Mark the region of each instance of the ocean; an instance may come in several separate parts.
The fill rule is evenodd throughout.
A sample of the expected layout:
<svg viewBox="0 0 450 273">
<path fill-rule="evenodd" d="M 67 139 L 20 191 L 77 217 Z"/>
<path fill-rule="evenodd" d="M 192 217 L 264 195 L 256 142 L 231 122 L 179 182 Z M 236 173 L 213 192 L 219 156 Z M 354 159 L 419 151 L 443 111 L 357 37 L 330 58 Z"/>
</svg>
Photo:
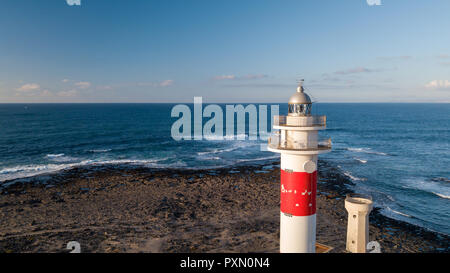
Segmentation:
<svg viewBox="0 0 450 273">
<path fill-rule="evenodd" d="M 26 182 L 26 178 L 37 176 L 50 176 L 61 171 L 80 166 L 92 166 L 106 164 L 137 165 L 155 168 L 208 169 L 241 165 L 260 165 L 278 160 L 280 155 L 260 150 L 264 140 L 238 140 L 229 138 L 222 140 L 189 140 L 175 141 L 171 136 L 171 126 L 179 118 L 171 118 L 171 111 L 174 104 L 0 104 L 0 184 L 18 180 Z M 375 203 L 384 215 L 446 234 L 450 234 L 450 104 L 427 104 L 361 103 L 349 104 L 321 103 L 314 105 L 314 113 L 327 115 L 327 130 L 319 133 L 324 137 L 332 138 L 333 147 L 332 152 L 319 157 L 336 166 L 356 184 L 351 188 L 357 192 L 371 195 Z M 279 104 L 280 114 L 287 114 L 287 104 Z"/>
</svg>

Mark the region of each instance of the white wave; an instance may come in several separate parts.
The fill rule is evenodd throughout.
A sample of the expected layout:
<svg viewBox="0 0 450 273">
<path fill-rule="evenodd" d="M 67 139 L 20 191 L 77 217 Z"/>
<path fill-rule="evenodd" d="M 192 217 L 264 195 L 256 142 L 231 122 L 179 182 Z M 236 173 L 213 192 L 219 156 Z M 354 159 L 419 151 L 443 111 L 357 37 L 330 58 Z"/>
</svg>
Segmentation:
<svg viewBox="0 0 450 273">
<path fill-rule="evenodd" d="M 245 140 L 249 138 L 248 134 L 237 134 L 235 135 L 227 135 L 223 136 L 209 135 L 203 135 L 203 139 L 206 140 L 210 141 L 214 141 L 219 140 L 217 141 L 232 140 Z"/>
<path fill-rule="evenodd" d="M 358 161 L 359 161 L 359 162 L 364 164 L 367 163 L 367 160 L 357 158 L 353 158 Z"/>
<path fill-rule="evenodd" d="M 145 164 L 146 167 L 157 168 L 183 168 L 188 169 L 187 166 L 188 165 L 184 162 L 179 161 L 172 163 L 167 163 L 161 164 L 156 162 L 148 163 Z"/>
<path fill-rule="evenodd" d="M 153 168 L 171 168 L 196 169 L 217 169 L 225 167 L 230 167 L 234 165 L 234 163 L 230 164 L 217 165 L 213 166 L 196 166 L 188 167 L 187 162 L 180 161 L 169 163 L 161 163 L 170 157 L 165 158 L 149 159 L 142 160 L 136 159 L 99 160 L 85 160 L 78 162 L 58 164 L 54 163 L 43 165 L 22 165 L 0 169 L 0 182 L 17 179 L 28 178 L 39 175 L 52 174 L 57 172 L 74 168 L 88 166 L 115 165 L 126 164 L 142 166 Z M 279 155 L 274 155 L 269 157 L 254 158 L 248 159 L 242 159 L 235 161 L 235 163 L 251 161 L 259 161 L 277 158 L 279 158 Z M 220 157 L 210 157 L 209 160 L 220 160 Z"/>
<path fill-rule="evenodd" d="M 272 159 L 279 158 L 279 155 L 273 155 L 275 156 L 263 157 L 258 158 L 244 159 L 240 159 L 235 162 L 242 162 L 255 161 L 259 161 Z"/>
<path fill-rule="evenodd" d="M 387 156 L 388 154 L 382 152 L 374 151 L 370 148 L 345 148 L 350 151 L 362 153 L 373 154 Z"/>
<path fill-rule="evenodd" d="M 42 174 L 51 173 L 78 166 L 85 164 L 89 164 L 88 160 L 79 163 L 65 164 L 58 164 L 36 165 L 32 165 L 18 166 L 10 168 L 5 168 L 0 171 L 0 182 L 21 178 L 25 178 L 34 176 Z"/>
<path fill-rule="evenodd" d="M 65 155 L 66 154 L 63 153 L 59 154 L 48 154 L 44 157 L 50 158 L 54 158 L 61 157 Z"/>
<path fill-rule="evenodd" d="M 259 144 L 251 143 L 243 143 L 239 144 L 237 143 L 233 146 L 228 148 L 220 149 L 213 149 L 209 151 L 199 152 L 197 152 L 197 155 L 218 154 L 217 153 L 231 152 L 240 149 L 258 145 Z"/>
<path fill-rule="evenodd" d="M 218 157 L 205 157 L 201 159 L 205 160 L 219 160 L 222 158 Z"/>
<path fill-rule="evenodd" d="M 60 153 L 62 154 L 47 154 L 45 157 L 52 161 L 57 162 L 73 162 L 78 160 L 79 159 L 74 157 L 68 156 L 64 155 L 66 154 Z"/>
<path fill-rule="evenodd" d="M 384 193 L 383 193 L 390 201 L 395 202 L 394 196 L 393 198 L 391 195 Z"/>
<path fill-rule="evenodd" d="M 449 195 L 439 194 L 441 193 L 431 192 L 434 194 L 442 198 L 446 199 L 450 199 L 450 196 Z"/>
<path fill-rule="evenodd" d="M 86 160 L 79 162 L 74 163 L 58 164 L 36 165 L 25 165 L 1 169 L 0 172 L 0 182 L 22 178 L 26 178 L 44 174 L 48 174 L 77 167 L 102 165 L 117 164 L 145 165 L 153 167 L 183 167 L 184 165 L 175 163 L 171 164 L 164 164 L 160 166 L 156 164 L 158 161 L 162 161 L 168 158 L 161 158 L 163 159 L 139 160 L 132 160 L 128 159 L 120 160 L 108 160 L 100 161 L 90 160 Z"/>
<path fill-rule="evenodd" d="M 389 211 L 394 213 L 400 215 L 410 218 L 413 216 L 394 210 L 389 207 L 385 208 Z"/>
<path fill-rule="evenodd" d="M 361 178 L 354 176 L 348 171 L 343 171 L 343 174 L 351 179 L 351 180 L 356 181 L 366 181 L 367 179 L 365 178 Z"/>
<path fill-rule="evenodd" d="M 112 160 L 98 161 L 94 161 L 93 164 L 99 164 L 97 165 L 104 164 L 146 164 L 153 163 L 167 159 L 168 158 L 163 158 L 165 159 L 159 159 L 141 160 L 133 160 L 129 159 L 117 160 Z"/>
<path fill-rule="evenodd" d="M 230 152 L 239 148 L 228 148 L 226 149 L 214 149 L 209 151 L 203 152 L 198 152 L 197 155 L 202 155 L 213 154 L 226 152 Z"/>
<path fill-rule="evenodd" d="M 111 151 L 111 149 L 94 149 L 92 150 L 88 150 L 88 152 L 97 153 L 102 153 Z"/>
<path fill-rule="evenodd" d="M 415 190 L 418 190 L 433 194 L 441 198 L 448 199 L 450 199 L 450 187 L 447 185 L 440 182 L 437 182 L 433 180 L 429 180 L 422 178 L 407 178 L 402 181 L 403 185 L 402 186 L 403 188 L 407 188 Z"/>
</svg>

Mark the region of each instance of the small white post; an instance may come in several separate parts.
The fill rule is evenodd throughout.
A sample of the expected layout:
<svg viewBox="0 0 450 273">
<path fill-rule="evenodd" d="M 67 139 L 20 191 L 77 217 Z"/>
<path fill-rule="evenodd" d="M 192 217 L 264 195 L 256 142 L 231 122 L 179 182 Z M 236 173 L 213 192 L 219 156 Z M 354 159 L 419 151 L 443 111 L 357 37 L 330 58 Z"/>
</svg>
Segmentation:
<svg viewBox="0 0 450 273">
<path fill-rule="evenodd" d="M 366 253 L 366 248 L 369 238 L 369 215 L 373 207 L 373 203 L 370 196 L 365 197 L 360 195 L 348 194 L 345 200 L 345 207 L 348 213 L 347 239 L 346 244 L 346 250 L 353 253 Z"/>
</svg>

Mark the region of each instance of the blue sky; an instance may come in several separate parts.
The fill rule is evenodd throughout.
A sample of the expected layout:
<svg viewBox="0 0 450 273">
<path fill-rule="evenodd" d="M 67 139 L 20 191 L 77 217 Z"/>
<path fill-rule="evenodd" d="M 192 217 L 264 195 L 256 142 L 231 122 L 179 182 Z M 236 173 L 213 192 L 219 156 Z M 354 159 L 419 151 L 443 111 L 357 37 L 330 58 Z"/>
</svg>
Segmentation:
<svg viewBox="0 0 450 273">
<path fill-rule="evenodd" d="M 450 0 L 381 0 L 381 5 L 370 6 L 365 0 L 328 1 L 274 0 L 132 0 L 81 0 L 81 5 L 68 5 L 65 0 L 2 0 L 0 11 L 0 102 L 193 102 L 193 96 L 202 96 L 205 102 L 285 102 L 295 90 L 297 79 L 304 78 L 307 90 L 319 102 L 450 102 Z"/>
</svg>

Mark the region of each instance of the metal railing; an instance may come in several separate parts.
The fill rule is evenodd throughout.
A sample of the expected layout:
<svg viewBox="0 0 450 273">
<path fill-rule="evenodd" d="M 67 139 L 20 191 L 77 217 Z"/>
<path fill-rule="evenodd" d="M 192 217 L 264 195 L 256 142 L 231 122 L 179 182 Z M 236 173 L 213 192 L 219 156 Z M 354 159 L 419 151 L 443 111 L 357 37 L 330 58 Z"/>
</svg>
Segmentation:
<svg viewBox="0 0 450 273">
<path fill-rule="evenodd" d="M 317 146 L 312 146 L 311 143 L 304 143 L 296 141 L 293 141 L 281 138 L 281 135 L 278 131 L 270 136 L 268 140 L 268 144 L 269 148 L 277 149 L 284 150 L 282 149 L 289 150 L 307 151 L 324 150 L 328 150 L 332 148 L 331 138 L 325 139 L 319 139 L 317 142 Z"/>
<path fill-rule="evenodd" d="M 298 117 L 294 116 L 292 118 L 292 123 L 291 120 L 289 126 L 286 121 L 287 120 L 287 116 L 274 116 L 273 119 L 273 125 L 276 126 L 299 127 L 320 126 L 325 126 L 326 124 L 326 116 L 319 116 L 315 115 L 313 116 L 302 116 Z"/>
</svg>

